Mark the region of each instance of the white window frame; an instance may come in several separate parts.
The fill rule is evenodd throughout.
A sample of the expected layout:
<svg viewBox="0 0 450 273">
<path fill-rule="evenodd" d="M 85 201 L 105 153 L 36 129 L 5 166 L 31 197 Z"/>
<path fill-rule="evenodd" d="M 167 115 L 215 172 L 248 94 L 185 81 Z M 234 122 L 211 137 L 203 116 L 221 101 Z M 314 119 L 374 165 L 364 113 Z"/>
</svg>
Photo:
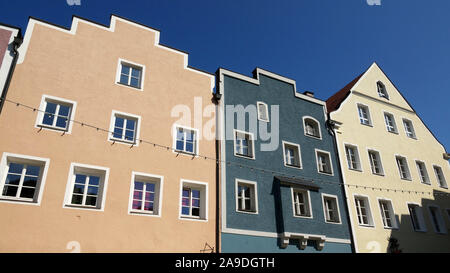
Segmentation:
<svg viewBox="0 0 450 273">
<path fill-rule="evenodd" d="M 383 111 L 383 115 L 386 131 L 387 129 L 387 132 L 395 134 L 398 134 L 398 130 L 396 122 L 395 117 L 392 113 L 385 111 Z M 387 116 L 391 118 L 392 120 L 393 125 L 391 127 L 388 123 L 386 119 Z M 388 128 L 393 127 L 393 131 L 392 131 Z"/>
<path fill-rule="evenodd" d="M 306 189 L 291 187 L 292 208 L 293 217 L 298 218 L 314 219 L 313 218 L 313 214 L 311 202 L 310 191 Z M 307 212 L 308 216 L 301 215 L 297 215 L 296 212 L 296 202 L 295 193 L 299 193 L 300 192 L 303 194 L 304 198 L 304 203 L 305 209 Z"/>
<path fill-rule="evenodd" d="M 200 140 L 199 131 L 198 129 L 180 125 L 178 124 L 174 124 L 172 128 L 173 141 L 172 144 L 172 151 L 173 153 L 180 154 L 197 157 L 199 153 Z M 179 128 L 183 129 L 184 130 L 194 131 L 195 136 L 195 140 L 194 145 L 195 145 L 193 153 L 183 150 L 177 150 L 177 132 Z M 184 149 L 186 145 L 186 139 L 184 143 Z"/>
<path fill-rule="evenodd" d="M 106 194 L 108 185 L 109 175 L 109 168 L 105 167 L 91 165 L 72 162 L 70 166 L 66 188 L 66 191 L 63 204 L 63 208 L 72 209 L 78 209 L 94 211 L 104 211 L 105 207 L 106 199 Z M 97 198 L 97 207 L 83 205 L 71 204 L 73 193 L 75 178 L 77 173 L 81 173 L 85 174 L 87 173 L 98 176 L 100 177 L 98 197 Z"/>
<path fill-rule="evenodd" d="M 40 206 L 43 196 L 47 175 L 50 162 L 50 159 L 38 157 L 12 153 L 4 152 L 1 159 L 0 164 L 0 193 L 3 193 L 4 188 L 9 168 L 9 163 L 14 162 L 12 163 L 27 164 L 40 165 L 40 172 L 39 177 L 35 191 L 34 197 L 32 200 L 27 198 L 0 196 L 0 202 L 18 204 L 31 205 Z M 23 180 L 22 176 L 20 180 Z"/>
<path fill-rule="evenodd" d="M 116 73 L 116 77 L 115 84 L 122 87 L 130 88 L 134 90 L 143 91 L 144 89 L 145 69 L 145 65 L 140 64 L 133 62 L 120 58 L 119 57 L 118 64 Z M 140 88 L 135 87 L 128 84 L 128 85 L 120 83 L 120 79 L 121 75 L 122 67 L 123 64 L 133 67 L 141 69 L 141 71 Z"/>
<path fill-rule="evenodd" d="M 413 230 L 413 231 L 420 232 L 427 232 L 427 229 L 425 221 L 422 206 L 421 208 L 420 204 L 411 202 L 407 202 L 407 210 L 409 215 L 409 219 L 411 222 L 411 226 Z M 413 221 L 411 218 L 411 214 L 409 208 L 410 204 L 411 205 L 415 206 L 418 210 L 417 212 L 418 212 L 417 216 L 418 224 L 420 225 L 420 229 L 415 229 Z"/>
<path fill-rule="evenodd" d="M 358 120 L 360 124 L 372 127 L 372 121 L 369 106 L 361 103 L 357 103 L 357 114 Z M 360 108 L 365 108 L 367 112 L 367 119 L 368 123 L 367 124 L 362 122 L 362 118 L 360 114 Z"/>
<path fill-rule="evenodd" d="M 285 141 L 282 141 L 283 149 L 283 156 L 284 166 L 287 167 L 297 169 L 303 169 L 302 158 L 301 153 L 301 149 L 299 144 L 289 142 Z M 299 166 L 291 165 L 286 162 L 286 145 L 291 146 L 297 147 L 297 151 L 298 159 Z"/>
<path fill-rule="evenodd" d="M 371 228 L 375 228 L 375 224 L 374 220 L 369 196 L 364 195 L 360 194 L 353 194 L 353 197 L 354 207 L 356 211 L 356 219 L 359 227 Z M 365 207 L 367 215 L 367 219 L 368 223 L 367 224 L 363 223 L 360 222 L 360 218 L 359 216 L 360 214 L 358 206 L 356 201 L 357 197 L 359 199 L 363 199 L 365 203 Z"/>
<path fill-rule="evenodd" d="M 140 127 L 142 122 L 142 118 L 140 116 L 115 110 L 112 110 L 110 121 L 110 127 L 108 135 L 108 141 L 110 142 L 123 144 L 128 145 L 139 146 L 140 141 L 138 141 L 140 138 Z M 114 138 L 114 130 L 115 126 L 116 116 L 119 116 L 125 119 L 134 119 L 136 122 L 136 126 L 135 137 L 134 141 L 130 141 L 123 139 Z M 124 132 L 126 127 L 124 123 Z M 125 132 L 122 133 L 125 134 Z"/>
<path fill-rule="evenodd" d="M 438 165 L 433 164 L 433 171 L 434 171 L 437 183 L 439 186 L 439 187 L 443 188 L 448 189 L 448 185 L 442 169 L 443 168 Z M 442 176 L 444 185 L 442 185 L 440 180 L 439 180 L 437 172 L 436 173 L 436 168 L 438 168 L 439 169 Z"/>
<path fill-rule="evenodd" d="M 36 128 L 59 132 L 63 132 L 66 134 L 71 134 L 73 126 L 72 120 L 74 120 L 77 106 L 77 102 L 70 100 L 44 94 L 42 96 L 39 108 L 34 127 Z M 51 102 L 57 104 L 63 104 L 71 107 L 70 112 L 68 118 L 67 125 L 66 129 L 54 126 L 43 124 L 43 120 L 45 113 L 47 102 Z M 57 119 L 58 115 L 57 114 L 59 107 L 57 108 L 54 119 L 54 124 L 56 124 Z"/>
<path fill-rule="evenodd" d="M 377 92 L 379 96 L 380 97 L 384 98 L 388 100 L 389 100 L 389 95 L 387 91 L 387 89 L 384 83 L 380 81 L 377 81 L 376 86 L 377 84 Z M 382 92 L 380 92 L 380 88 L 379 84 L 380 85 L 383 87 L 384 91 L 384 93 Z"/>
<path fill-rule="evenodd" d="M 410 170 L 407 158 L 406 157 L 402 155 L 396 154 L 395 157 L 395 161 L 398 171 L 399 174 L 401 179 L 403 180 L 412 181 L 411 171 Z M 398 163 L 398 158 L 400 158 L 404 159 L 407 172 L 408 176 L 409 177 L 404 178 L 402 172 L 402 171 Z"/>
<path fill-rule="evenodd" d="M 339 200 L 337 195 L 333 195 L 329 194 L 321 193 L 322 205 L 323 206 L 324 218 L 325 222 L 329 224 L 337 224 L 341 225 L 342 223 L 342 222 L 339 205 Z M 339 221 L 338 222 L 330 221 L 327 220 L 327 216 L 328 212 L 326 207 L 325 198 L 327 198 L 334 199 L 335 201 L 336 209 Z"/>
<path fill-rule="evenodd" d="M 239 213 L 250 214 L 255 214 L 255 215 L 259 214 L 258 205 L 258 197 L 257 182 L 238 178 L 236 178 L 235 181 L 235 202 L 236 208 L 235 206 L 235 211 Z M 251 203 L 255 210 L 251 211 L 245 211 L 239 210 L 239 200 L 238 195 L 239 197 L 238 187 L 240 183 L 243 184 L 251 185 L 253 188 L 253 200 L 251 200 Z"/>
<path fill-rule="evenodd" d="M 316 161 L 317 172 L 320 174 L 331 176 L 334 176 L 333 164 L 332 161 L 331 154 L 330 152 L 318 149 L 315 149 Z M 328 155 L 328 159 L 329 159 L 331 173 L 321 172 L 320 169 L 319 158 L 318 153 L 324 153 Z"/>
<path fill-rule="evenodd" d="M 447 234 L 447 229 L 440 207 L 437 205 L 431 204 L 427 206 L 428 208 L 428 210 L 430 221 L 432 224 L 434 231 L 439 234 Z M 435 208 L 437 213 L 437 215 L 436 215 L 438 224 L 441 231 L 438 231 L 433 219 L 431 208 Z"/>
<path fill-rule="evenodd" d="M 130 186 L 130 191 L 128 211 L 128 215 L 135 215 L 157 217 L 162 217 L 163 192 L 164 178 L 163 176 L 159 175 L 145 173 L 132 171 L 131 181 Z M 154 203 L 154 212 L 148 212 L 144 210 L 133 210 L 134 184 L 136 180 L 142 180 L 142 182 L 147 183 L 147 182 L 155 184 Z"/>
<path fill-rule="evenodd" d="M 402 122 L 405 134 L 408 138 L 414 139 L 417 140 L 417 136 L 415 130 L 412 120 L 406 118 L 402 118 Z M 409 137 L 408 132 L 406 128 L 406 124 L 407 123 L 409 123 L 412 131 L 412 136 L 410 136 Z M 406 121 L 406 123 L 404 122 Z"/>
<path fill-rule="evenodd" d="M 392 200 L 387 198 L 377 198 L 378 204 L 378 206 L 380 210 L 381 218 L 383 226 L 386 229 L 398 229 L 399 227 L 396 216 L 395 211 Z M 381 205 L 381 202 L 387 202 L 389 213 L 390 218 L 392 226 L 392 227 L 387 226 L 385 225 L 384 216 L 385 218 L 384 213 L 385 213 Z"/>
<path fill-rule="evenodd" d="M 363 171 L 361 159 L 360 158 L 358 146 L 354 144 L 348 143 L 344 143 L 344 149 L 347 165 L 348 169 L 350 170 L 359 171 Z M 349 147 L 353 149 L 354 151 L 354 155 L 357 167 L 355 168 L 349 164 L 349 159 L 347 151 L 347 147 Z"/>
<path fill-rule="evenodd" d="M 372 173 L 372 174 L 381 176 L 385 176 L 385 173 L 382 161 L 381 154 L 379 151 L 371 148 L 367 148 L 367 153 L 369 161 L 370 169 Z M 379 168 L 381 169 L 381 173 L 376 173 L 373 171 L 372 164 L 372 160 L 370 155 L 371 151 L 372 153 L 376 153 L 378 161 L 379 161 Z"/>
<path fill-rule="evenodd" d="M 208 221 L 209 202 L 208 183 L 204 182 L 197 181 L 184 179 L 180 179 L 179 212 L 179 220 L 206 222 Z M 182 214 L 182 209 L 183 189 L 188 188 L 200 191 L 200 217 L 194 216 L 187 216 Z"/>
<path fill-rule="evenodd" d="M 431 180 L 429 176 L 428 170 L 427 170 L 425 162 L 421 160 L 417 160 L 417 159 L 415 160 L 416 166 L 416 170 L 417 168 L 419 178 L 422 184 L 429 185 L 431 185 Z M 419 167 L 420 163 L 423 166 L 426 178 L 427 181 L 424 181 Z"/>
<path fill-rule="evenodd" d="M 261 121 L 266 122 L 270 122 L 269 111 L 268 106 L 269 105 L 261 101 L 257 101 L 257 112 L 258 120 Z M 267 119 L 263 119 L 260 115 L 260 107 L 264 107 L 267 117 Z"/>
<path fill-rule="evenodd" d="M 248 159 L 252 159 L 255 160 L 255 145 L 254 134 L 250 132 L 243 131 L 235 129 L 234 128 L 233 134 L 234 140 L 233 150 L 234 156 Z M 236 152 L 237 142 L 237 133 L 246 134 L 250 136 L 250 139 L 252 147 L 252 153 L 251 157 L 240 154 Z M 250 145 L 249 143 L 249 147 L 250 149 Z"/>
<path fill-rule="evenodd" d="M 303 121 L 304 135 L 308 137 L 315 138 L 313 139 L 318 139 L 322 140 L 321 128 L 320 124 L 318 120 L 311 116 L 303 116 L 302 121 Z M 318 136 L 311 135 L 307 133 L 306 120 L 307 119 L 309 119 L 315 122 L 317 127 Z"/>
</svg>

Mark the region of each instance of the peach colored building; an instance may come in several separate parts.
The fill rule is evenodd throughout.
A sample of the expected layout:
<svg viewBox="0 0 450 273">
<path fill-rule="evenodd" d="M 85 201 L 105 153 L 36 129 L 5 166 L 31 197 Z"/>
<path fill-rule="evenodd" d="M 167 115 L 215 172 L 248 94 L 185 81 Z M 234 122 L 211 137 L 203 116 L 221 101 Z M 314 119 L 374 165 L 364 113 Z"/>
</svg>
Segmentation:
<svg viewBox="0 0 450 273">
<path fill-rule="evenodd" d="M 109 26 L 104 26 L 74 16 L 70 30 L 31 17 L 28 24 L 23 43 L 19 49 L 19 57 L 0 120 L 0 215 L 2 222 L 0 232 L 8 235 L 0 237 L 0 252 L 197 252 L 216 245 L 215 160 L 206 160 L 204 156 L 215 158 L 214 105 L 211 100 L 215 76 L 189 67 L 187 54 L 160 44 L 159 31 L 113 15 Z"/>
</svg>

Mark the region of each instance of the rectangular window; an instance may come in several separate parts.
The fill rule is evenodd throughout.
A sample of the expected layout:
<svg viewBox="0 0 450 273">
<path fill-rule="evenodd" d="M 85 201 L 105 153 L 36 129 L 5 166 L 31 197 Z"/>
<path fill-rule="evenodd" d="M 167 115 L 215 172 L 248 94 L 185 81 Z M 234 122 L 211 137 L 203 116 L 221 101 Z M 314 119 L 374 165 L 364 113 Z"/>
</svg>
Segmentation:
<svg viewBox="0 0 450 273">
<path fill-rule="evenodd" d="M 411 180 L 411 177 L 409 169 L 406 158 L 401 156 L 396 156 L 396 160 L 398 168 L 400 175 L 401 178 L 407 180 Z"/>
<path fill-rule="evenodd" d="M 133 144 L 137 146 L 138 144 L 137 140 L 139 136 L 140 118 L 139 116 L 129 114 L 116 111 L 113 111 L 111 119 L 110 131 L 112 131 L 111 135 L 109 139 L 111 141 L 116 141 L 128 144 Z"/>
<path fill-rule="evenodd" d="M 43 95 L 42 98 L 36 122 L 36 127 L 49 129 L 71 133 L 72 121 L 76 107 L 76 102 L 47 95 Z"/>
<path fill-rule="evenodd" d="M 194 129 L 190 129 L 182 127 L 176 127 L 176 132 L 175 149 L 177 152 L 181 152 L 191 154 L 197 154 L 198 142 L 197 131 Z"/>
<path fill-rule="evenodd" d="M 356 146 L 349 145 L 345 145 L 346 154 L 348 166 L 349 169 L 354 170 L 361 170 L 361 165 L 360 163 L 358 151 Z"/>
<path fill-rule="evenodd" d="M 139 66 L 128 64 L 130 63 L 121 62 L 120 75 L 119 79 L 119 83 L 125 85 L 139 89 L 141 89 L 142 78 L 143 72 L 143 68 Z"/>
<path fill-rule="evenodd" d="M 299 168 L 301 168 L 301 164 L 300 147 L 298 144 L 288 143 L 283 141 L 284 158 L 284 162 L 285 166 Z"/>
<path fill-rule="evenodd" d="M 310 206 L 309 195 L 308 191 L 304 190 L 300 190 L 294 189 L 292 190 L 293 194 L 293 199 L 294 215 L 300 217 L 311 217 L 312 215 Z"/>
<path fill-rule="evenodd" d="M 237 181 L 236 197 L 237 199 L 237 210 L 241 212 L 257 213 L 257 205 L 256 198 L 257 200 L 256 191 L 256 183 L 252 182 L 247 182 Z"/>
<path fill-rule="evenodd" d="M 422 210 L 419 205 L 415 204 L 408 204 L 408 209 L 410 214 L 410 218 L 412 223 L 413 229 L 416 231 L 422 231 L 422 232 L 426 231 L 423 215 Z"/>
<path fill-rule="evenodd" d="M 356 196 L 358 197 L 355 197 L 355 202 L 357 213 L 358 221 L 359 225 L 366 226 L 373 226 L 373 222 L 368 199 L 367 197 Z"/>
<path fill-rule="evenodd" d="M 131 203 L 131 207 L 130 212 L 134 214 L 139 214 L 160 215 L 160 204 L 161 192 L 163 177 L 138 173 L 133 172 L 132 190 Z"/>
<path fill-rule="evenodd" d="M 415 139 L 416 137 L 413 125 L 411 121 L 406 119 L 403 119 L 403 123 L 406 135 L 410 138 L 414 138 Z"/>
<path fill-rule="evenodd" d="M 253 143 L 253 135 L 249 133 L 239 131 L 235 131 L 235 155 L 237 155 L 246 157 L 250 158 L 254 158 Z"/>
<path fill-rule="evenodd" d="M 182 180 L 181 183 L 181 201 L 180 218 L 184 219 L 188 218 L 198 220 L 207 220 L 207 207 L 208 203 L 207 198 L 207 184 L 199 182 Z"/>
<path fill-rule="evenodd" d="M 394 228 L 397 226 L 396 223 L 395 215 L 393 209 L 391 201 L 387 200 L 379 200 L 379 205 L 381 213 L 383 224 L 385 228 Z"/>
<path fill-rule="evenodd" d="M 434 228 L 436 233 L 440 233 L 443 234 L 447 233 L 443 218 L 440 211 L 438 207 L 434 206 L 429 206 L 429 211 L 433 225 Z"/>
<path fill-rule="evenodd" d="M 371 121 L 370 117 L 369 108 L 366 106 L 359 104 L 358 105 L 358 112 L 361 125 L 362 124 L 367 125 L 371 125 Z"/>
<path fill-rule="evenodd" d="M 394 117 L 393 115 L 388 113 L 384 113 L 385 122 L 386 126 L 386 128 L 388 132 L 397 133 L 397 129 Z"/>
<path fill-rule="evenodd" d="M 331 162 L 330 153 L 328 152 L 316 150 L 316 158 L 317 162 L 318 172 L 324 174 L 333 175 L 333 172 Z"/>
<path fill-rule="evenodd" d="M 426 167 L 424 162 L 418 161 L 416 161 L 416 166 L 419 173 L 420 178 L 422 183 L 430 185 L 430 181 Z"/>
<path fill-rule="evenodd" d="M 370 163 L 372 172 L 374 174 L 380 175 L 384 175 L 381 159 L 379 152 L 371 150 L 368 151 L 369 159 Z"/>
<path fill-rule="evenodd" d="M 438 166 L 433 166 L 434 171 L 436 176 L 436 178 L 440 187 L 444 188 L 448 188 L 448 186 L 446 180 L 442 171 L 442 168 Z"/>
<path fill-rule="evenodd" d="M 257 102 L 258 118 L 258 120 L 265 121 L 265 122 L 269 122 L 269 116 L 268 109 L 268 105 L 262 102 Z"/>
<path fill-rule="evenodd" d="M 338 206 L 337 197 L 329 195 L 323 195 L 322 194 L 325 217 L 325 221 L 328 223 L 340 223 L 340 215 Z"/>
</svg>

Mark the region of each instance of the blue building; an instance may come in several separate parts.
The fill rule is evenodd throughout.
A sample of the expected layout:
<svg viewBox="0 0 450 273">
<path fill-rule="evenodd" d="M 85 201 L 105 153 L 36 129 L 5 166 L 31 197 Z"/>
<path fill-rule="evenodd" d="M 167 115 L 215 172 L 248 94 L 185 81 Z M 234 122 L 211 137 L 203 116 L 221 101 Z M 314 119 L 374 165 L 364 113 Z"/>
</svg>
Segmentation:
<svg viewBox="0 0 450 273">
<path fill-rule="evenodd" d="M 350 229 L 339 167 L 336 157 L 334 137 L 328 129 L 325 102 L 315 98 L 313 92 L 297 93 L 295 81 L 258 68 L 253 73 L 253 78 L 224 69 L 217 70 L 217 123 L 218 155 L 220 248 L 222 253 L 237 252 L 295 253 L 328 252 L 352 252 Z"/>
</svg>

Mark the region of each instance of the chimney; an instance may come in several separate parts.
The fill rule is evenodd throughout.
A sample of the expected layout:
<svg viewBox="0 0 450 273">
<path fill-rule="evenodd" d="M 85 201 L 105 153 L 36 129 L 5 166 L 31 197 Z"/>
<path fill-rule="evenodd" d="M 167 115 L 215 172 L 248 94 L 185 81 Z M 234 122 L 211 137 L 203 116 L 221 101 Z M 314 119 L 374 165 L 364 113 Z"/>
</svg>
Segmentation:
<svg viewBox="0 0 450 273">
<path fill-rule="evenodd" d="M 314 98 L 314 92 L 310 91 L 307 91 L 303 92 L 304 95 Z"/>
</svg>

